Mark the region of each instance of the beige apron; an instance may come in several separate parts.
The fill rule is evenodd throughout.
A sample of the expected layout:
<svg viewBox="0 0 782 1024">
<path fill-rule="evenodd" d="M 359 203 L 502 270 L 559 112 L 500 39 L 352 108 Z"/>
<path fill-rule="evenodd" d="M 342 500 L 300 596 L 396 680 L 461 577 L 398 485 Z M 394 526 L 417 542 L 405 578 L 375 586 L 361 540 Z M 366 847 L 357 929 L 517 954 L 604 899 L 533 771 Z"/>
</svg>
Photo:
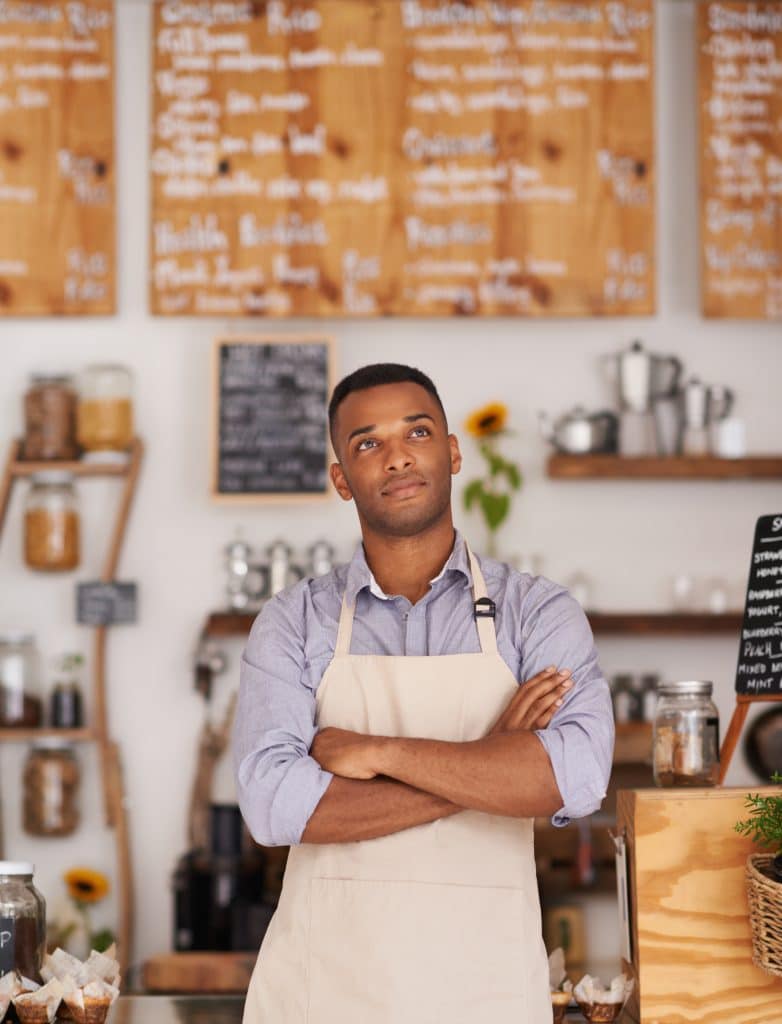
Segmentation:
<svg viewBox="0 0 782 1024">
<path fill-rule="evenodd" d="M 532 819 L 518 819 L 465 810 L 453 816 L 372 840 L 321 845 L 303 844 L 291 848 L 280 901 L 263 942 L 248 992 L 242 1024 L 549 1024 L 552 1015 L 534 860 Z M 332 726 L 368 734 L 467 742 L 484 736 L 517 690 L 518 683 L 498 652 L 493 619 L 477 617 L 481 653 L 438 656 L 349 655 L 354 608 L 343 601 L 335 652 L 318 688 L 316 721 L 320 728 Z M 478 564 L 470 552 L 475 601 L 487 595 Z"/>
</svg>

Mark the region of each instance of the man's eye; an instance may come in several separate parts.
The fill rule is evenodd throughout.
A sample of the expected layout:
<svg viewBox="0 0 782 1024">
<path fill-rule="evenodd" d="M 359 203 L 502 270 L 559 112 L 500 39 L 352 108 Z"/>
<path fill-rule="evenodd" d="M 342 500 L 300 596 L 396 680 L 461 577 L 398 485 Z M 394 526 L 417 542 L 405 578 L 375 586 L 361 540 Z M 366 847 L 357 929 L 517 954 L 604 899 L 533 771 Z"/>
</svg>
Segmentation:
<svg viewBox="0 0 782 1024">
<path fill-rule="evenodd" d="M 411 434 L 415 434 L 420 433 L 425 436 L 429 436 L 430 432 L 429 428 L 425 426 L 417 426 L 412 429 Z"/>
<path fill-rule="evenodd" d="M 376 444 L 373 438 L 366 438 L 359 442 L 356 446 L 356 451 L 365 450 L 365 446 Z"/>
</svg>

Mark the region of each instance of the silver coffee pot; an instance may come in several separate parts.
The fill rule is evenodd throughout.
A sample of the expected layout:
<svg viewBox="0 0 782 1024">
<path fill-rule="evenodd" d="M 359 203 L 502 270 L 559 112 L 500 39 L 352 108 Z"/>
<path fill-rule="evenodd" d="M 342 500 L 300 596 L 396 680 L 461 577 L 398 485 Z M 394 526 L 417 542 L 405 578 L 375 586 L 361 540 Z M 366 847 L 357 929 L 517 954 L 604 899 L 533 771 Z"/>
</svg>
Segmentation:
<svg viewBox="0 0 782 1024">
<path fill-rule="evenodd" d="M 553 422 L 546 412 L 539 412 L 538 416 L 539 428 L 542 436 L 561 452 L 569 454 L 577 454 L 614 452 L 616 448 L 618 423 L 616 414 L 607 410 L 589 414 L 581 406 L 577 406 Z"/>
<path fill-rule="evenodd" d="M 616 384 L 619 409 L 623 412 L 647 413 L 651 411 L 654 398 L 670 395 L 677 391 L 683 366 L 676 356 L 660 355 L 647 351 L 640 341 L 636 339 L 628 349 L 603 357 Z"/>
<path fill-rule="evenodd" d="M 733 406 L 735 392 L 724 386 L 708 386 L 696 377 L 692 377 L 682 386 L 681 397 L 683 424 L 683 450 L 685 454 L 694 455 L 707 454 L 710 449 L 710 429 L 714 424 L 728 416 Z"/>
<path fill-rule="evenodd" d="M 268 561 L 269 581 L 269 592 L 272 597 L 288 586 L 304 577 L 304 570 L 291 561 L 292 549 L 282 540 L 277 540 L 267 548 L 266 553 Z"/>
</svg>

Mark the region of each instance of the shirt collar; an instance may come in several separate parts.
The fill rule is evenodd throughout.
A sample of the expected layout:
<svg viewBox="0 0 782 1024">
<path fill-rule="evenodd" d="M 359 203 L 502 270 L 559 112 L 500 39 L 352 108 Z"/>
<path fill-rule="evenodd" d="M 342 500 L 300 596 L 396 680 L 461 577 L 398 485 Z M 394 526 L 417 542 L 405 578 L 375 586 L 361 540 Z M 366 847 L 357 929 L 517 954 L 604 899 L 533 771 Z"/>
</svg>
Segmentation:
<svg viewBox="0 0 782 1024">
<path fill-rule="evenodd" d="M 390 600 L 393 595 L 386 595 L 375 578 L 366 560 L 363 544 L 359 543 L 348 568 L 345 596 L 349 604 L 354 604 L 359 592 L 367 588 L 375 596 L 383 600 Z M 454 572 L 459 573 L 472 585 L 472 576 L 465 541 L 457 529 L 453 549 L 442 570 L 430 583 L 435 584 L 448 573 Z"/>
</svg>

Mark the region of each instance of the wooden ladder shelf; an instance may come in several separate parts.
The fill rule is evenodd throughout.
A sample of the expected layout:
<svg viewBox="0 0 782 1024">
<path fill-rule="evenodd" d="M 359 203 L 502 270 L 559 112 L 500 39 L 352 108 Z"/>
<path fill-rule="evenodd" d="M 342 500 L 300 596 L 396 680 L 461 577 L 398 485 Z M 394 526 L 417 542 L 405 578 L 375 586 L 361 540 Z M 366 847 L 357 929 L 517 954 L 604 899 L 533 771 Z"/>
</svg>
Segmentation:
<svg viewBox="0 0 782 1024">
<path fill-rule="evenodd" d="M 119 748 L 109 735 L 106 687 L 106 655 L 108 626 L 98 626 L 94 628 L 93 689 L 93 720 L 89 728 L 76 730 L 30 729 L 0 729 L 0 741 L 28 741 L 45 736 L 57 735 L 71 740 L 97 743 L 100 759 L 106 824 L 114 833 L 117 864 L 117 885 L 119 912 L 118 939 L 118 954 L 124 975 L 127 969 L 134 933 L 133 876 L 130 852 L 128 821 Z M 108 583 L 114 580 L 138 479 L 143 453 L 143 442 L 137 438 L 132 443 L 127 461 L 120 464 L 101 464 L 76 461 L 34 462 L 21 460 L 21 441 L 13 442 L 0 484 L 0 536 L 2 531 L 14 483 L 33 474 L 50 470 L 66 471 L 79 478 L 102 477 L 117 477 L 124 482 L 108 551 L 100 577 L 100 581 Z"/>
</svg>

